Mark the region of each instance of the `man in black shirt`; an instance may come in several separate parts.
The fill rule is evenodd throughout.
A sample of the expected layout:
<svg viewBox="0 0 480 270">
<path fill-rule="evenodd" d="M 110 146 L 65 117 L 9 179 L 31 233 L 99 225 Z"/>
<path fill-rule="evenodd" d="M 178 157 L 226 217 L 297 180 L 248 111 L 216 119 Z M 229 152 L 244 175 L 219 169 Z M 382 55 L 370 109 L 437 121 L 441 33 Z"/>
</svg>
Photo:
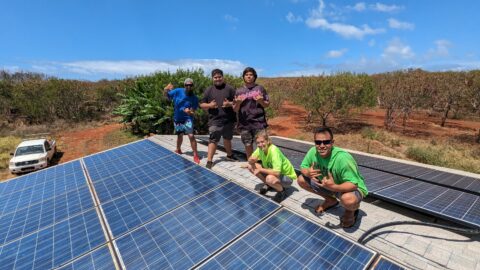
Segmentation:
<svg viewBox="0 0 480 270">
<path fill-rule="evenodd" d="M 213 157 L 215 153 L 217 144 L 222 136 L 223 138 L 224 146 L 227 153 L 227 159 L 232 160 L 237 160 L 232 153 L 232 146 L 231 142 L 233 135 L 233 131 L 236 120 L 236 114 L 233 110 L 233 103 L 235 96 L 235 89 L 224 82 L 223 71 L 219 69 L 214 69 L 211 74 L 212 74 L 213 85 L 207 88 L 200 103 L 200 107 L 205 110 L 208 110 L 209 118 L 209 139 L 207 161 L 206 167 L 210 169 L 213 165 Z"/>
</svg>

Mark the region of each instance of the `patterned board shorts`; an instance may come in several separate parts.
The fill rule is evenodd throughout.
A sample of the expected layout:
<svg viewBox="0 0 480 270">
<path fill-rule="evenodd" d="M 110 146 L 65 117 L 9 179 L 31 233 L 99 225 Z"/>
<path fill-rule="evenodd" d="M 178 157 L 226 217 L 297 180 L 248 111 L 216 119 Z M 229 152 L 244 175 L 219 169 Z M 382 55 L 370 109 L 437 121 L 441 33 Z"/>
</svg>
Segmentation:
<svg viewBox="0 0 480 270">
<path fill-rule="evenodd" d="M 193 124 L 192 120 L 189 119 L 184 122 L 174 122 L 175 135 L 176 134 L 193 134 Z"/>
</svg>

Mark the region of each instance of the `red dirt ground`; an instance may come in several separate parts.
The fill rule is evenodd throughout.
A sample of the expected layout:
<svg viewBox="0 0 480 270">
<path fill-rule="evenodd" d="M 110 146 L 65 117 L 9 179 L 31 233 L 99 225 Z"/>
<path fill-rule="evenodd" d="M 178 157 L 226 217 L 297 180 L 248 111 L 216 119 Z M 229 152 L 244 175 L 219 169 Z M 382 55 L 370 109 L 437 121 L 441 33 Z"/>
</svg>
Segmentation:
<svg viewBox="0 0 480 270">
<path fill-rule="evenodd" d="M 56 135 L 58 148 L 62 155 L 58 163 L 62 163 L 94 153 L 108 149 L 113 147 L 112 143 L 108 141 L 108 134 L 115 132 L 121 129 L 124 125 L 116 123 L 112 124 L 110 123 L 102 126 L 63 132 Z M 408 122 L 405 134 L 410 136 L 430 138 L 435 137 L 461 136 L 467 134 L 472 137 L 477 133 L 480 128 L 480 122 L 454 120 L 448 119 L 445 127 L 440 127 L 438 118 L 429 117 L 417 112 Z M 306 123 L 306 111 L 302 108 L 287 102 L 283 105 L 279 116 L 269 119 L 270 129 L 273 135 L 295 138 L 303 134 L 309 134 L 308 130 L 304 128 Z M 368 110 L 350 119 L 344 123 L 340 129 L 345 132 L 347 132 L 367 126 L 374 127 L 382 127 L 384 114 L 383 110 Z M 6 171 L 0 173 L 0 179 L 6 179 L 14 177 Z M 402 126 L 395 129 L 400 132 L 402 131 Z"/>
</svg>

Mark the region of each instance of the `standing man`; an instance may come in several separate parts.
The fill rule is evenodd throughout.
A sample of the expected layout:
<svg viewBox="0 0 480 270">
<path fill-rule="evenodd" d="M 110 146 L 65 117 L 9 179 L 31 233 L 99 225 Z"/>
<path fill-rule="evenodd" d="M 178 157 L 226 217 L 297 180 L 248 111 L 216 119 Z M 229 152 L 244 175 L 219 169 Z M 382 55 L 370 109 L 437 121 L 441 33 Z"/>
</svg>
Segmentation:
<svg viewBox="0 0 480 270">
<path fill-rule="evenodd" d="M 194 156 L 194 162 L 198 164 L 201 162 L 197 151 L 197 143 L 194 136 L 193 121 L 193 116 L 197 108 L 198 110 L 198 99 L 193 92 L 193 79 L 187 78 L 184 82 L 184 88 L 179 88 L 173 89 L 174 87 L 170 82 L 164 89 L 164 94 L 169 100 L 173 102 L 174 108 L 174 124 L 175 134 L 177 134 L 177 146 L 175 152 L 182 155 L 181 147 L 183 140 L 183 135 L 187 134 L 190 141 Z"/>
<path fill-rule="evenodd" d="M 243 86 L 236 90 L 234 109 L 238 114 L 238 128 L 240 132 L 242 142 L 245 146 L 246 156 L 247 154 L 247 160 L 253 152 L 253 144 L 255 136 L 257 132 L 264 129 L 268 126 L 266 118 L 265 110 L 269 105 L 269 98 L 264 87 L 255 83 L 257 76 L 256 70 L 248 66 L 243 72 L 244 87 Z"/>
<path fill-rule="evenodd" d="M 314 132 L 314 138 L 315 146 L 308 151 L 301 165 L 301 171 L 302 175 L 298 177 L 298 182 L 301 187 L 310 192 L 320 195 L 325 199 L 323 203 L 316 208 L 315 212 L 319 214 L 339 204 L 339 200 L 345 211 L 341 219 L 341 225 L 345 228 L 352 227 L 356 222 L 358 216 L 360 203 L 364 197 L 369 194 L 364 182 L 364 178 L 359 173 L 357 164 L 351 155 L 343 149 L 334 146 L 333 134 L 330 128 L 324 127 L 319 127 Z"/>
<path fill-rule="evenodd" d="M 211 73 L 213 85 L 207 88 L 200 103 L 200 107 L 205 110 L 208 110 L 209 120 L 209 139 L 207 161 L 206 168 L 211 169 L 213 165 L 212 161 L 220 138 L 223 137 L 224 146 L 227 153 L 227 159 L 234 161 L 237 160 L 232 153 L 232 146 L 231 141 L 233 137 L 233 131 L 236 120 L 236 114 L 233 109 L 233 103 L 235 96 L 235 89 L 224 82 L 223 71 L 219 69 L 214 69 Z"/>
</svg>

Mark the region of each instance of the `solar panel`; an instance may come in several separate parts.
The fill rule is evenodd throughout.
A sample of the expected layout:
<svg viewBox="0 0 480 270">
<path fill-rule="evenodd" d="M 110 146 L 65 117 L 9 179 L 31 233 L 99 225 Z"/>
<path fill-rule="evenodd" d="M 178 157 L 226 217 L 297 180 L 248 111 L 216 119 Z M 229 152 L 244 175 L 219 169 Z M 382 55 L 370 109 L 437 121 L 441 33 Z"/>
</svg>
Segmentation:
<svg viewBox="0 0 480 270">
<path fill-rule="evenodd" d="M 60 268 L 62 270 L 79 270 L 94 269 L 101 270 L 116 269 L 110 253 L 108 247 L 104 246 L 81 257 L 72 262 L 67 264 Z"/>
<path fill-rule="evenodd" d="M 305 269 L 366 269 L 374 258 L 375 253 L 330 231 L 287 210 L 282 210 L 263 222 L 257 227 L 212 258 L 199 268 L 204 269 Z"/>
<path fill-rule="evenodd" d="M 409 178 L 392 174 L 387 173 L 380 171 L 368 168 L 363 167 L 359 167 L 359 171 L 364 178 L 366 185 L 370 195 L 375 195 L 377 191 L 381 190 L 387 187 L 409 180 Z"/>
<path fill-rule="evenodd" d="M 220 187 L 130 232 L 115 241 L 126 268 L 177 269 L 187 269 L 197 264 L 231 241 L 279 207 L 280 206 L 233 183 L 228 183 Z"/>
<path fill-rule="evenodd" d="M 390 260 L 385 258 L 386 257 L 381 256 L 379 260 L 377 262 L 373 269 L 378 270 L 402 270 L 407 269 L 402 266 Z"/>
<path fill-rule="evenodd" d="M 225 179 L 201 167 L 197 166 L 194 168 L 180 172 L 165 179 L 154 183 L 144 188 L 131 192 L 111 201 L 102 204 L 105 215 L 110 225 L 112 233 L 116 237 L 165 213 L 201 194 L 224 183 Z"/>
<path fill-rule="evenodd" d="M 398 184 L 376 192 L 376 195 L 388 200 L 425 212 L 469 226 L 469 227 L 480 228 L 480 196 L 427 183 L 413 180 L 409 180 Z"/>
<path fill-rule="evenodd" d="M 57 267 L 101 245 L 107 243 L 106 242 L 96 211 L 92 209 L 43 229 L 30 234 L 0 247 L 0 264 L 3 269 L 47 269 Z"/>
</svg>

